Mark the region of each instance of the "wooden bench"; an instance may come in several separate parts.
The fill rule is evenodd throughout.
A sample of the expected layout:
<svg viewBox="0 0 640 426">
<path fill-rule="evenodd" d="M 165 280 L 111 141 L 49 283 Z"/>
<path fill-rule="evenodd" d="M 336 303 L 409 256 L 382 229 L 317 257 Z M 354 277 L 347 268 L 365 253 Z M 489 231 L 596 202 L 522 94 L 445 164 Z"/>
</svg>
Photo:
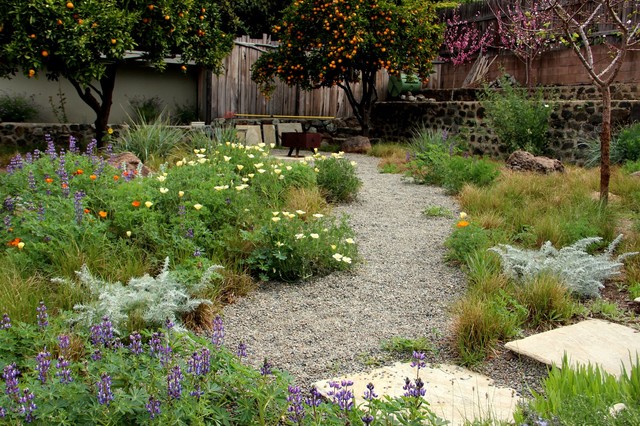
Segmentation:
<svg viewBox="0 0 640 426">
<path fill-rule="evenodd" d="M 286 132 L 281 134 L 281 146 L 290 148 L 288 155 L 290 157 L 294 149 L 296 150 L 296 157 L 299 157 L 299 149 L 304 149 L 311 150 L 312 152 L 320 147 L 322 136 L 320 133 L 312 133 L 304 132 L 300 133 L 294 132 Z"/>
</svg>

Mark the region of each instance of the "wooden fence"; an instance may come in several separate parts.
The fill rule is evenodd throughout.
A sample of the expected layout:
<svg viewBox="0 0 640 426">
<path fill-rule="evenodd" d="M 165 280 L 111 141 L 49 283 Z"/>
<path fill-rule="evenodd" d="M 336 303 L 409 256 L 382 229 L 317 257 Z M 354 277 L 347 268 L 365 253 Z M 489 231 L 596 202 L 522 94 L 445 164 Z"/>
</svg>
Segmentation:
<svg viewBox="0 0 640 426">
<path fill-rule="evenodd" d="M 208 107 L 210 118 L 220 118 L 230 113 L 249 114 L 312 116 L 323 116 L 348 117 L 352 115 L 351 108 L 343 90 L 337 87 L 325 88 L 309 91 L 302 90 L 297 87 L 290 87 L 276 79 L 276 89 L 268 99 L 259 92 L 257 84 L 251 80 L 251 67 L 269 45 L 275 46 L 268 35 L 264 35 L 262 39 L 251 39 L 246 36 L 238 38 L 232 52 L 224 61 L 224 72 L 219 76 L 207 76 L 210 80 L 210 102 Z M 383 100 L 387 97 L 388 79 L 388 74 L 384 70 L 378 73 L 376 84 L 379 100 Z M 361 85 L 356 85 L 354 92 L 359 93 Z"/>
</svg>

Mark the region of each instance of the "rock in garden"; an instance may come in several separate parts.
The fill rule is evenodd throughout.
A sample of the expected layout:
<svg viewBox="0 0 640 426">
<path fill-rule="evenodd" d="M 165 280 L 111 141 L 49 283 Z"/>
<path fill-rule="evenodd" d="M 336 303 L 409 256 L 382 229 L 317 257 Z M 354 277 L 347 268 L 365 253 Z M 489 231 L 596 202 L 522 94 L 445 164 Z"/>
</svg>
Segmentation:
<svg viewBox="0 0 640 426">
<path fill-rule="evenodd" d="M 355 136 L 349 138 L 342 143 L 341 147 L 341 151 L 348 153 L 362 153 L 360 154 L 368 153 L 372 149 L 370 141 L 368 137 L 362 136 Z"/>
<path fill-rule="evenodd" d="M 142 164 L 140 172 L 142 176 L 146 176 L 150 174 L 151 170 L 147 166 L 143 165 L 141 160 L 137 156 L 131 152 L 124 152 L 114 155 L 108 162 L 110 165 L 120 169 L 122 169 L 122 165 L 125 164 L 126 166 L 126 171 L 133 172 L 137 170 L 140 164 Z"/>
<path fill-rule="evenodd" d="M 540 173 L 564 172 L 564 167 L 561 161 L 559 160 L 541 156 L 535 156 L 528 152 L 519 150 L 512 153 L 509 157 L 506 162 L 507 167 L 515 171 L 532 171 Z"/>
</svg>

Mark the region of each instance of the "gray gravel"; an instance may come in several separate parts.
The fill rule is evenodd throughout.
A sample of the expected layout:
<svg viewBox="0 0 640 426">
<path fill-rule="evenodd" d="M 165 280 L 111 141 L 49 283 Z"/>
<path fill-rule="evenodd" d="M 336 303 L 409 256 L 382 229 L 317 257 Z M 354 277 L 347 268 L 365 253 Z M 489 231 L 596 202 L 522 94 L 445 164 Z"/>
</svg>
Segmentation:
<svg viewBox="0 0 640 426">
<path fill-rule="evenodd" d="M 396 336 L 410 338 L 427 337 L 439 347 L 432 361 L 453 363 L 447 338 L 451 324 L 449 308 L 466 290 L 465 276 L 456 268 L 447 266 L 443 260 L 445 249 L 443 244 L 457 218 L 427 217 L 422 213 L 428 206 L 442 206 L 457 214 L 458 208 L 455 199 L 445 195 L 441 188 L 405 183 L 399 175 L 382 174 L 377 171 L 378 158 L 359 155 L 348 155 L 358 163 L 358 173 L 364 184 L 355 202 L 333 208 L 334 215 L 346 214 L 356 234 L 356 239 L 363 262 L 349 272 L 336 273 L 301 283 L 265 283 L 253 294 L 225 307 L 224 314 L 227 346 L 235 348 L 240 341 L 247 343 L 250 363 L 259 366 L 265 357 L 278 368 L 289 372 L 299 384 L 305 387 L 318 380 L 372 368 L 372 363 L 393 361 L 380 348 L 382 342 Z M 539 377 L 539 366 L 502 359 L 496 363 L 483 366 L 484 373 L 491 375 L 493 369 L 498 382 L 519 387 L 524 378 Z"/>
</svg>

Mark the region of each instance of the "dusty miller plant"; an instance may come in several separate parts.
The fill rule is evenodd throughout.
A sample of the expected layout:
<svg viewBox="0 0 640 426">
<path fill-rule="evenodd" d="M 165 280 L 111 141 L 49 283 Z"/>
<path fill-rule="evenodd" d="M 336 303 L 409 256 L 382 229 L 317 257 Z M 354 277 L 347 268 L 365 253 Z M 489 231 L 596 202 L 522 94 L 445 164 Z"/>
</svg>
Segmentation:
<svg viewBox="0 0 640 426">
<path fill-rule="evenodd" d="M 78 312 L 76 320 L 89 326 L 98 322 L 103 316 L 108 316 L 112 323 L 115 331 L 119 331 L 119 327 L 126 321 L 134 310 L 142 313 L 142 318 L 148 326 L 155 325 L 160 325 L 169 319 L 177 329 L 182 329 L 178 319 L 181 315 L 192 311 L 202 304 L 211 304 L 211 300 L 192 298 L 185 285 L 175 280 L 174 276 L 169 272 L 169 258 L 167 257 L 159 275 L 154 278 L 147 274 L 141 277 L 131 278 L 127 286 L 119 282 L 114 283 L 106 282 L 92 275 L 86 265 L 76 272 L 80 283 L 86 286 L 95 301 L 85 305 L 79 304 L 73 307 Z M 214 265 L 204 272 L 199 283 L 189 289 L 193 293 L 205 287 L 212 275 L 223 266 Z M 57 278 L 53 281 L 65 282 L 65 279 Z"/>
<path fill-rule="evenodd" d="M 548 240 L 538 251 L 521 249 L 502 244 L 488 249 L 497 253 L 501 256 L 503 269 L 505 274 L 519 281 L 523 281 L 536 276 L 542 272 L 550 272 L 560 277 L 572 293 L 582 298 L 600 297 L 600 290 L 603 286 L 603 281 L 614 275 L 619 274 L 625 258 L 637 254 L 637 252 L 625 253 L 613 259 L 613 251 L 622 239 L 622 233 L 614 240 L 602 254 L 592 255 L 586 252 L 587 247 L 603 239 L 599 237 L 584 238 L 571 245 L 557 250 Z"/>
</svg>

